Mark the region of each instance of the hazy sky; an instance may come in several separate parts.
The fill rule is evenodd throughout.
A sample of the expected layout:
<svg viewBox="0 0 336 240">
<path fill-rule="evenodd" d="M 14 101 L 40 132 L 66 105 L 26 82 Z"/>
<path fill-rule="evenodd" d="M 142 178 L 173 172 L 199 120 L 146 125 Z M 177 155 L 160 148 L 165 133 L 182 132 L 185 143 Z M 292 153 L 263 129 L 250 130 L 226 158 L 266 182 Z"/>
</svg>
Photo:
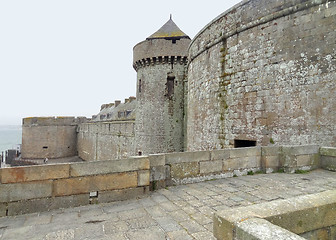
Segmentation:
<svg viewBox="0 0 336 240">
<path fill-rule="evenodd" d="M 169 18 L 169 14 L 172 13 L 174 22 L 187 34 L 192 38 L 208 23 L 217 16 L 240 1 L 236 0 L 210 0 L 206 1 L 172 0 L 167 1 L 149 0 L 138 1 L 86 0 L 0 0 L 0 124 L 21 124 L 22 117 L 41 116 L 90 116 L 99 112 L 101 104 L 112 102 L 118 99 L 123 100 L 131 96 L 135 96 L 136 73 L 132 66 L 132 50 L 135 44 L 145 39 L 160 28 Z"/>
</svg>

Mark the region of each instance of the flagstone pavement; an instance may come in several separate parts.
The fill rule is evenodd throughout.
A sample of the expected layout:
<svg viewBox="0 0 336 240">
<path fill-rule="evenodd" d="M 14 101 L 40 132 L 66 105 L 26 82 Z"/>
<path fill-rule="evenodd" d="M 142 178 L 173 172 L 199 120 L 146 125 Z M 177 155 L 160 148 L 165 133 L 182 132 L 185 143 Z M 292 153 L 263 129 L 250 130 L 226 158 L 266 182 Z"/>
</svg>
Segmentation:
<svg viewBox="0 0 336 240">
<path fill-rule="evenodd" d="M 336 189 L 336 173 L 324 170 L 316 170 L 305 174 L 287 174 L 283 173 L 259 174 L 248 176 L 243 176 L 170 187 L 153 192 L 139 199 L 77 207 L 12 217 L 6 217 L 0 218 L 0 239 L 37 239 L 53 240 L 74 239 L 116 239 L 120 240 L 127 239 L 151 239 L 155 240 L 166 239 L 200 239 L 209 240 L 214 239 L 212 232 L 212 216 L 215 211 L 243 206 L 315 193 L 327 190 Z"/>
</svg>

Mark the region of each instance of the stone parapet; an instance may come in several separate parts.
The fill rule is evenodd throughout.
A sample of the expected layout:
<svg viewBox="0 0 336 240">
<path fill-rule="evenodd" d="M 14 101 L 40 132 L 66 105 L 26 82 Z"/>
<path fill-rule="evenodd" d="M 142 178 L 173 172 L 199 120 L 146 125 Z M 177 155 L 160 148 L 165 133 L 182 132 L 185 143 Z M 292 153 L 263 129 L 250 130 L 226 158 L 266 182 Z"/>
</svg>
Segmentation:
<svg viewBox="0 0 336 240">
<path fill-rule="evenodd" d="M 21 214 L 48 210 L 62 207 L 73 206 L 86 205 L 90 203 L 114 201 L 140 196 L 147 192 L 149 188 L 150 178 L 150 162 L 148 157 L 138 157 L 117 161 L 104 161 L 84 163 L 60 164 L 53 165 L 7 168 L 0 169 L 0 216 Z M 110 199 L 106 196 L 116 195 Z M 127 193 L 124 197 L 121 193 Z"/>
<path fill-rule="evenodd" d="M 321 162 L 321 167 L 324 169 L 332 171 L 336 171 L 336 148 L 330 147 L 322 147 L 320 148 Z"/>
<path fill-rule="evenodd" d="M 214 214 L 214 226 L 213 224 L 214 236 L 218 239 L 252 239 L 256 240 L 261 239 L 306 239 L 298 236 L 299 235 L 304 236 L 318 230 L 328 228 L 333 228 L 336 224 L 336 190 L 325 191 L 325 192 L 292 198 L 284 200 L 277 200 L 270 202 L 232 209 L 218 212 Z M 275 231 L 270 231 L 272 229 Z"/>
<path fill-rule="evenodd" d="M 0 169 L 0 216 L 27 213 L 40 210 L 35 206 L 43 203 L 43 209 L 47 210 L 64 206 L 66 201 L 73 201 L 70 206 L 84 205 L 89 203 L 122 200 L 141 195 L 148 191 L 166 187 L 170 185 L 199 182 L 203 181 L 265 172 L 269 173 L 280 170 L 284 172 L 293 173 L 299 170 L 309 170 L 319 168 L 321 159 L 321 166 L 326 169 L 336 170 L 331 166 L 335 166 L 334 148 L 320 148 L 314 145 L 302 146 L 256 147 L 192 152 L 157 154 L 145 156 L 136 156 L 120 160 L 114 159 L 77 163 L 22 167 Z"/>
<path fill-rule="evenodd" d="M 257 172 L 261 172 L 270 173 L 278 171 L 291 173 L 316 169 L 320 167 L 320 158 L 319 147 L 315 145 L 307 145 L 305 146 L 285 146 L 263 147 L 256 147 L 229 149 L 206 151 L 173 153 L 154 155 L 149 155 L 151 166 L 151 183 L 154 185 L 165 180 L 165 184 L 181 184 L 228 177 L 250 174 Z"/>
</svg>

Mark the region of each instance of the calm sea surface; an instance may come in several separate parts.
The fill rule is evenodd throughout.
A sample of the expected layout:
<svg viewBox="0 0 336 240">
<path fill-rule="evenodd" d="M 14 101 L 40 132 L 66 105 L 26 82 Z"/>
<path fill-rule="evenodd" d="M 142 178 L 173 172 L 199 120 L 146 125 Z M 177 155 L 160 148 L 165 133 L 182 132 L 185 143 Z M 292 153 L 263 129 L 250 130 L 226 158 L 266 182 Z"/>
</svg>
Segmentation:
<svg viewBox="0 0 336 240">
<path fill-rule="evenodd" d="M 3 151 L 14 148 L 15 149 L 17 144 L 21 144 L 22 140 L 22 127 L 19 125 L 0 125 L 0 155 L 2 151 Z"/>
</svg>

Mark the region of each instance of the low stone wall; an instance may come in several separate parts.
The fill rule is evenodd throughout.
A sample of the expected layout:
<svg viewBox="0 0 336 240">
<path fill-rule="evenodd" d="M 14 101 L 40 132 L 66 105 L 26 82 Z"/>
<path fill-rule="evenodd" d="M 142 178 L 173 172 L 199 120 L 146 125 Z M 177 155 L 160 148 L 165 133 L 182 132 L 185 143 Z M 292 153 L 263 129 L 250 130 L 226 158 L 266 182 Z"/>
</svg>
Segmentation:
<svg viewBox="0 0 336 240">
<path fill-rule="evenodd" d="M 321 157 L 321 167 L 324 169 L 332 171 L 336 171 L 336 148 L 328 147 L 321 147 L 320 151 Z"/>
<path fill-rule="evenodd" d="M 0 169 L 0 216 L 13 215 L 44 211 L 52 209 L 64 208 L 90 204 L 96 202 L 108 202 L 127 199 L 141 195 L 148 191 L 149 183 L 149 161 L 148 157 L 139 157 L 113 161 L 105 161 L 82 163 L 62 164 L 38 166 L 21 167 Z"/>
<path fill-rule="evenodd" d="M 158 154 L 115 160 L 93 161 L 74 163 L 10 168 L 0 169 L 0 216 L 13 215 L 28 213 L 66 207 L 71 207 L 98 202 L 107 202 L 127 199 L 144 194 L 149 190 L 153 190 L 176 184 L 182 184 L 249 174 L 259 171 L 268 173 L 281 170 L 283 172 L 293 173 L 297 170 L 309 170 L 319 168 L 321 164 L 319 146 L 303 146 L 259 147 L 229 149 L 208 151 Z M 321 148 L 322 166 L 334 166 L 334 149 Z"/>
<path fill-rule="evenodd" d="M 239 148 L 208 151 L 190 152 L 163 154 L 149 155 L 151 166 L 151 181 L 153 189 L 162 186 L 176 184 L 182 184 L 220 178 L 251 174 L 258 171 L 269 173 L 277 171 L 281 171 L 289 173 L 293 173 L 298 170 L 312 170 L 320 167 L 320 161 L 319 146 L 315 145 L 309 145 L 305 146 L 286 146 L 264 147 Z"/>
<path fill-rule="evenodd" d="M 322 240 L 334 239 L 336 230 L 336 190 L 331 190 L 320 193 L 292 198 L 284 200 L 280 200 L 222 211 L 215 213 L 214 218 L 214 236 L 218 239 L 254 239 L 252 240 L 264 239 L 324 239 Z M 313 238 L 318 235 L 318 238 Z"/>
</svg>

